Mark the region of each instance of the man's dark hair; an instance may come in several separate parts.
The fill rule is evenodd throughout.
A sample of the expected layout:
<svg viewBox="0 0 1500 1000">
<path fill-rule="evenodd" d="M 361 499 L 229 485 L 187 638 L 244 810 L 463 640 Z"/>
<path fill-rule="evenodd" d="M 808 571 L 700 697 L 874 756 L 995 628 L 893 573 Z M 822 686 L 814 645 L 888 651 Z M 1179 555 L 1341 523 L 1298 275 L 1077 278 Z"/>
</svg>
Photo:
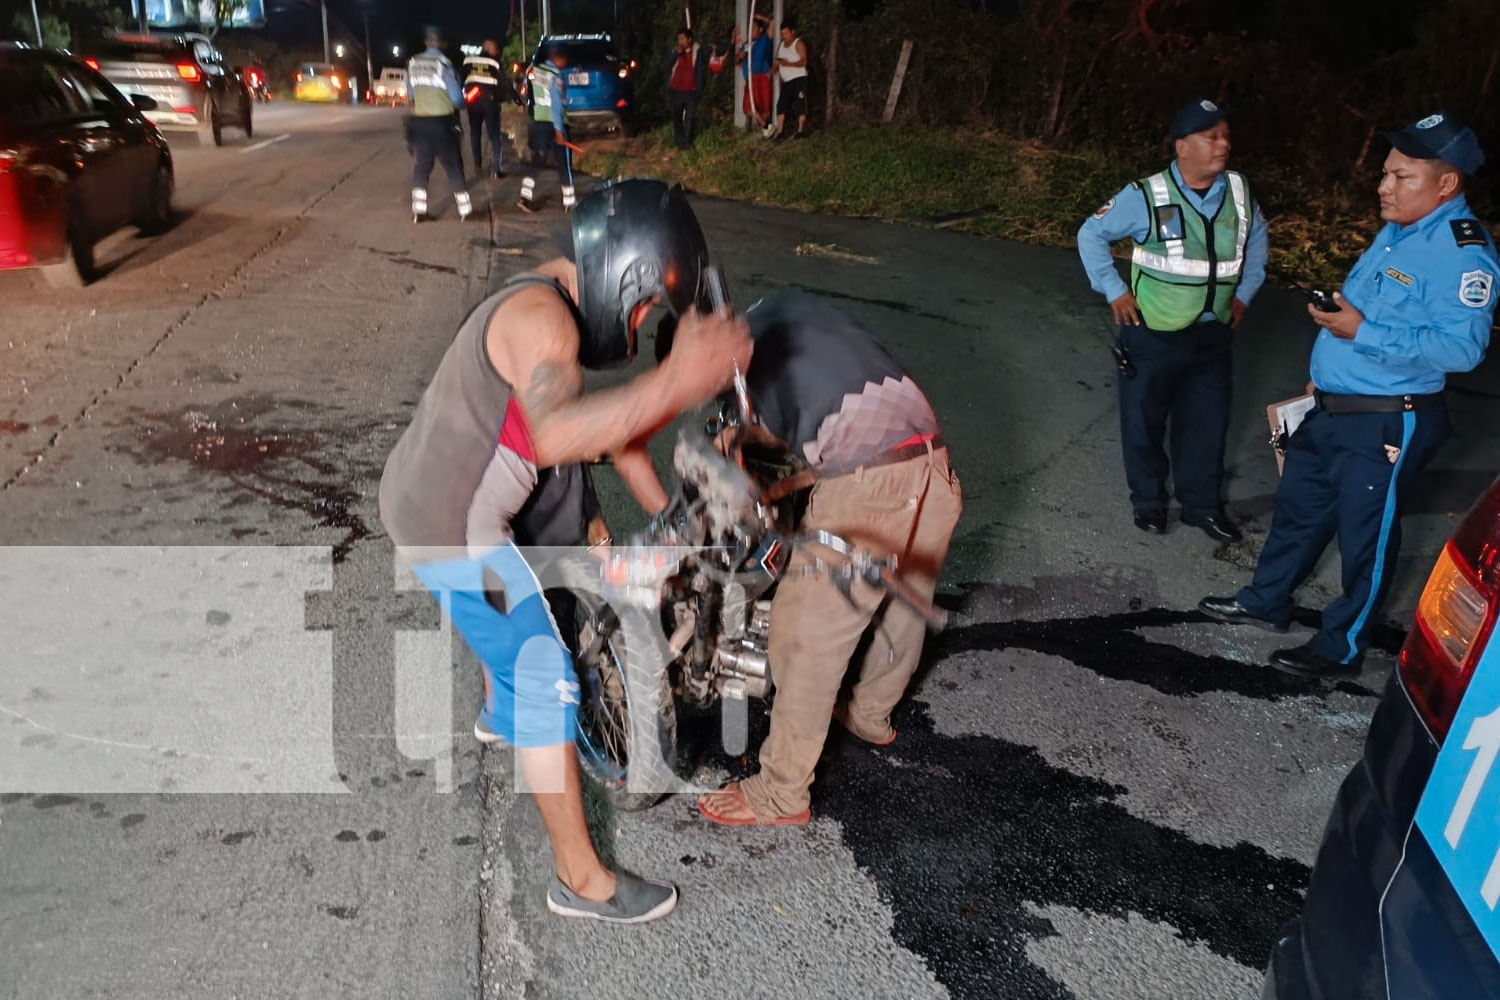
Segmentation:
<svg viewBox="0 0 1500 1000">
<path fill-rule="evenodd" d="M 789 19 L 783 19 L 780 25 L 781 29 L 790 30 L 795 34 L 798 30 L 795 22 Z"/>
<path fill-rule="evenodd" d="M 684 36 L 690 41 L 694 40 L 694 35 L 691 29 L 683 27 L 678 30 L 677 34 L 680 36 Z"/>
</svg>

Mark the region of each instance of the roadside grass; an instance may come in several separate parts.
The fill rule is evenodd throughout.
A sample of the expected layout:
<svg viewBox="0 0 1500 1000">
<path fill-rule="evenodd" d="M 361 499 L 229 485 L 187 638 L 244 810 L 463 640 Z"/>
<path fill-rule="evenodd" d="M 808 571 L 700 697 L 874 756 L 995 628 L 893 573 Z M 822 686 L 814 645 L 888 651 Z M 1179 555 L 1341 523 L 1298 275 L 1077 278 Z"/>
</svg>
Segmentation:
<svg viewBox="0 0 1500 1000">
<path fill-rule="evenodd" d="M 677 182 L 702 194 L 810 212 L 901 221 L 1056 247 L 1073 247 L 1078 225 L 1129 180 L 1162 168 L 1164 152 L 1147 148 L 1107 156 L 1097 151 L 1061 151 L 991 133 L 863 127 L 814 132 L 805 140 L 776 143 L 718 124 L 698 134 L 693 150 L 676 151 L 667 126 L 597 150 L 581 168 L 605 176 L 650 175 Z M 1339 282 L 1376 229 L 1372 197 L 1344 192 L 1303 192 L 1294 170 L 1267 177 L 1246 169 L 1272 224 L 1269 275 L 1276 280 L 1323 284 Z"/>
</svg>

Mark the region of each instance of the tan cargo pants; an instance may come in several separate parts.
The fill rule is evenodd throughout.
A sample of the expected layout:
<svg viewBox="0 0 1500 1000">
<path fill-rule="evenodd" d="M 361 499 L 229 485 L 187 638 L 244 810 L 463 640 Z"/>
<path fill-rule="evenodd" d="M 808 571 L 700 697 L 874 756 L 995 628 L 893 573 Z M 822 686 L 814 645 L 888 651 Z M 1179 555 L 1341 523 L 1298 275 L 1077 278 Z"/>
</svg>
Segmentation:
<svg viewBox="0 0 1500 1000">
<path fill-rule="evenodd" d="M 843 677 L 858 644 L 873 621 L 879 625 L 863 663 L 849 708 L 853 728 L 866 733 L 883 733 L 920 660 L 926 631 L 925 620 L 906 605 L 892 600 L 881 605 L 882 593 L 856 584 L 853 607 L 824 575 L 805 572 L 819 547 L 806 544 L 795 553 L 772 601 L 768 652 L 775 693 L 769 735 L 760 752 L 761 771 L 740 783 L 749 806 L 761 818 L 798 814 L 808 808 L 815 767 L 822 751 Z M 962 507 L 961 485 L 949 465 L 946 447 L 915 458 L 817 482 L 811 496 L 803 528 L 827 530 L 877 554 L 897 554 L 899 575 L 925 598 L 931 599 Z"/>
</svg>

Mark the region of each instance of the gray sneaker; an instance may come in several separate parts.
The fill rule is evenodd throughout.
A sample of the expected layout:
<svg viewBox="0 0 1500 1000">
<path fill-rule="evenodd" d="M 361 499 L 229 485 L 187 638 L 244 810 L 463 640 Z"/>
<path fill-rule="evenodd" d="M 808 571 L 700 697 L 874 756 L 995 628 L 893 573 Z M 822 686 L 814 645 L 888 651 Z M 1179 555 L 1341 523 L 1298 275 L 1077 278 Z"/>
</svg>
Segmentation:
<svg viewBox="0 0 1500 1000">
<path fill-rule="evenodd" d="M 608 901 L 596 902 L 583 898 L 567 888 L 555 874 L 547 894 L 547 906 L 552 913 L 562 916 L 594 919 L 612 923 L 632 924 L 648 922 L 665 916 L 672 912 L 678 901 L 678 890 L 670 884 L 646 880 L 622 873 L 616 873 L 616 892 Z"/>
</svg>

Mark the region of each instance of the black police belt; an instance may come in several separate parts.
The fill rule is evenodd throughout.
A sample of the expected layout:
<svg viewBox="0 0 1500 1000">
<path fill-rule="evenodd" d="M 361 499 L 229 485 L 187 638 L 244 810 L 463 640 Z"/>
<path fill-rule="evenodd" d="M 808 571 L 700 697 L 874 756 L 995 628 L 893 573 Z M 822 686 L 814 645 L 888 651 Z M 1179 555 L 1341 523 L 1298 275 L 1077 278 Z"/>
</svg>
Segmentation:
<svg viewBox="0 0 1500 1000">
<path fill-rule="evenodd" d="M 1332 415 L 1367 413 L 1411 412 L 1443 404 L 1443 393 L 1395 395 L 1391 396 L 1327 393 L 1315 389 L 1314 396 L 1318 408 Z"/>
</svg>

